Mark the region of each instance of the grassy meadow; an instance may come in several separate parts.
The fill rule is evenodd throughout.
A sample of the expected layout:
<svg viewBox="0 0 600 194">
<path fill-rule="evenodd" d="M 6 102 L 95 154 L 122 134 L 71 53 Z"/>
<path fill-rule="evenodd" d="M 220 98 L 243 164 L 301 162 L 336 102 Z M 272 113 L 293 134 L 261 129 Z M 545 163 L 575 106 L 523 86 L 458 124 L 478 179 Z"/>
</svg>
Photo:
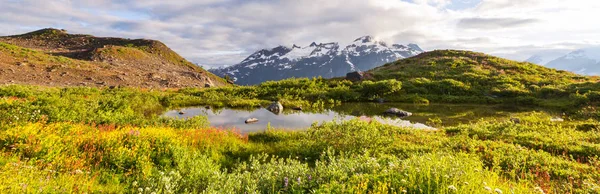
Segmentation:
<svg viewBox="0 0 600 194">
<path fill-rule="evenodd" d="M 598 100 L 593 90 L 586 92 L 577 91 L 554 98 L 544 98 L 535 93 L 530 95 L 536 103 L 530 106 L 542 106 L 547 102 L 563 102 L 567 104 L 552 107 L 566 111 L 565 122 L 551 122 L 551 116 L 540 112 L 519 113 L 519 123 L 506 118 L 476 120 L 471 123 L 452 126 L 441 126 L 435 131 L 402 128 L 356 119 L 351 121 L 316 124 L 303 131 L 287 131 L 283 129 L 268 129 L 264 132 L 242 135 L 234 129 L 211 128 L 205 117 L 182 120 L 158 117 L 163 111 L 183 106 L 210 105 L 216 107 L 252 107 L 268 105 L 271 100 L 280 100 L 287 108 L 301 105 L 310 111 L 332 107 L 339 103 L 372 101 L 377 98 L 392 99 L 403 92 L 403 84 L 396 80 L 356 82 L 317 79 L 296 79 L 264 83 L 258 86 L 229 87 L 205 89 L 153 90 L 126 88 L 59 88 L 13 85 L 0 87 L 0 193 L 501 193 L 600 193 L 600 125 L 595 105 Z M 480 96 L 486 103 L 507 104 L 514 102 L 514 98 Z"/>
<path fill-rule="evenodd" d="M 465 51 L 434 51 L 385 65 L 367 72 L 364 81 L 355 82 L 339 79 L 308 78 L 265 82 L 255 86 L 232 86 L 215 88 L 151 89 L 113 87 L 98 88 L 82 87 L 51 87 L 16 85 L 0 86 L 0 193 L 297 193 L 589 193 L 600 193 L 600 111 L 596 108 L 600 102 L 600 88 L 599 79 Z M 507 116 L 475 119 L 468 123 L 448 125 L 433 117 L 430 123 L 440 130 L 420 130 L 398 127 L 356 119 L 348 121 L 333 121 L 314 125 L 301 131 L 268 128 L 259 133 L 241 134 L 237 130 L 211 127 L 207 118 L 201 116 L 183 120 L 161 117 L 164 111 L 191 106 L 246 108 L 264 107 L 277 99 L 287 108 L 303 106 L 304 111 L 319 111 L 338 108 L 340 104 L 383 101 L 421 104 L 438 103 L 518 106 L 532 109 Z M 101 54 L 135 57 L 128 53 L 133 45 L 122 48 L 107 47 Z M 542 109 L 561 113 L 562 122 L 556 122 L 556 115 L 533 111 Z M 345 111 L 363 110 L 360 105 Z M 1 44 L 0 49 L 15 49 Z M 64 60 L 60 57 L 49 60 Z"/>
</svg>

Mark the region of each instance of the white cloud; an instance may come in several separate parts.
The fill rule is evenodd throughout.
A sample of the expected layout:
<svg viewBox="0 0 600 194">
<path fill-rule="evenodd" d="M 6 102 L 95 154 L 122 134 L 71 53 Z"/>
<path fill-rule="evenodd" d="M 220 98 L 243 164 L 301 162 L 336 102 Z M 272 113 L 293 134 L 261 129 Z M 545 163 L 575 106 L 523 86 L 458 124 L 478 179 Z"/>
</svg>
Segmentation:
<svg viewBox="0 0 600 194">
<path fill-rule="evenodd" d="M 212 66 L 234 64 L 258 49 L 272 47 L 279 45 L 308 44 L 313 41 L 321 42 L 348 41 L 363 35 L 373 35 L 384 40 L 400 43 L 416 42 L 426 49 L 466 49 L 480 51 L 520 60 L 538 52 L 556 49 L 566 50 L 600 43 L 600 27 L 594 19 L 599 17 L 600 1 L 576 0 L 571 1 L 553 0 L 482 0 L 475 7 L 449 10 L 445 8 L 453 3 L 449 0 L 329 0 L 325 1 L 311 0 L 176 0 L 168 1 L 156 0 L 134 1 L 102 0 L 84 0 L 80 1 L 58 0 L 37 1 L 33 0 L 0 0 L 0 35 L 18 34 L 44 27 L 65 28 L 72 32 L 108 36 L 120 36 L 132 38 L 149 38 L 161 40 L 185 57 L 197 63 Z"/>
</svg>

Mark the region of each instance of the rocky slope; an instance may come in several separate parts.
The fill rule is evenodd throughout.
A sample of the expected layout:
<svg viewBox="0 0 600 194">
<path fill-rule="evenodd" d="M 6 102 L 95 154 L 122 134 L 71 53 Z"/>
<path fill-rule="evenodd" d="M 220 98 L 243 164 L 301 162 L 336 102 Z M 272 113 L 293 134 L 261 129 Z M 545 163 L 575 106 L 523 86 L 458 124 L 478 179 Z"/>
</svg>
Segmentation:
<svg viewBox="0 0 600 194">
<path fill-rule="evenodd" d="M 0 37 L 0 84 L 25 84 L 55 86 L 125 86 L 149 88 L 171 88 L 217 86 L 226 85 L 225 80 L 191 63 L 176 53 L 159 41 L 142 39 L 133 40 L 129 39 L 96 37 L 90 35 L 68 34 L 65 30 L 51 29 L 44 29 L 20 35 Z"/>
<path fill-rule="evenodd" d="M 366 36 L 357 39 L 348 45 L 343 46 L 338 43 L 313 43 L 306 47 L 302 47 L 295 45 L 291 47 L 281 46 L 270 49 L 264 49 L 254 53 L 238 64 L 224 68 L 209 70 L 220 76 L 228 76 L 235 80 L 236 84 L 247 85 L 257 84 L 265 81 L 274 80 L 279 80 L 294 77 L 316 77 L 320 76 L 326 78 L 337 77 L 342 76 L 349 72 L 356 71 L 365 71 L 396 60 L 413 56 L 424 51 L 415 44 L 404 45 L 394 44 L 390 45 L 384 42 L 375 40 L 372 36 Z"/>
</svg>

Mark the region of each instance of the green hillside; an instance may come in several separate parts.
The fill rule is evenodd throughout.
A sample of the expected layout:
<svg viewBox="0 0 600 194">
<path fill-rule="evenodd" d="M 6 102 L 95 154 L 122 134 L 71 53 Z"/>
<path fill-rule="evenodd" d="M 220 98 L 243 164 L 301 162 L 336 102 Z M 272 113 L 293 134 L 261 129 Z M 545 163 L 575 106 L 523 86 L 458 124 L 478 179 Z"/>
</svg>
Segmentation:
<svg viewBox="0 0 600 194">
<path fill-rule="evenodd" d="M 596 77 L 589 77 L 466 51 L 434 51 L 386 65 L 365 73 L 367 80 L 353 82 L 342 79 L 305 78 L 266 82 L 256 86 L 196 87 L 181 89 L 151 90 L 135 87 L 52 87 L 12 84 L 0 87 L 0 193 L 345 193 L 532 193 L 600 193 L 600 113 L 596 108 L 600 101 L 600 87 Z M 57 52 L 23 42 L 20 46 L 0 42 L 0 67 L 15 69 L 25 78 L 29 72 L 38 77 L 27 77 L 36 81 L 46 81 L 61 72 L 69 72 L 66 76 L 77 75 L 77 71 L 92 72 L 96 75 L 109 75 L 119 68 L 128 67 L 132 61 L 152 61 L 163 55 L 139 45 L 107 45 L 90 50 L 90 55 Z M 269 122 L 263 131 L 245 134 L 232 127 L 212 126 L 207 116 L 181 112 L 184 107 L 197 107 L 218 114 L 225 107 L 256 109 L 270 105 L 273 100 L 281 102 L 285 108 L 284 116 L 335 110 L 342 103 L 359 102 L 339 111 L 356 117 L 345 121 L 333 120 L 308 126 L 304 130 L 274 129 Z M 428 103 L 444 102 L 460 108 L 464 103 L 519 107 L 523 110 L 486 117 L 474 113 L 473 109 L 461 110 L 433 104 L 419 106 L 447 111 L 443 114 L 427 113 L 419 115 L 430 129 L 418 129 L 381 123 L 367 116 L 381 115 L 391 104 L 379 103 L 381 110 L 359 105 L 381 100 L 392 102 Z M 152 64 L 140 63 L 138 71 L 129 75 L 153 73 Z M 168 109 L 193 118 L 181 119 L 163 116 Z M 246 116 L 226 115 L 233 122 L 245 123 Z M 52 38 L 65 36 L 57 32 L 30 35 Z M 185 67 L 167 62 L 178 57 L 173 55 L 159 59 L 173 67 Z M 15 74 L 3 74 L 2 79 L 13 79 Z M 469 121 L 451 124 L 448 119 Z M 557 107 L 561 112 L 544 110 Z"/>
<path fill-rule="evenodd" d="M 12 83 L 34 85 L 63 86 L 129 86 L 151 88 L 203 87 L 207 84 L 214 86 L 228 85 L 225 80 L 207 71 L 183 58 L 160 41 L 143 39 L 130 39 L 106 37 L 97 37 L 90 35 L 70 34 L 63 30 L 53 29 L 44 29 L 20 35 L 0 37 L 0 83 Z"/>
<path fill-rule="evenodd" d="M 372 80 L 379 80 L 396 79 L 403 83 L 402 94 L 417 95 L 428 97 L 436 101 L 451 101 L 453 96 L 469 96 L 466 102 L 472 102 L 473 97 L 481 97 L 476 101 L 487 101 L 492 102 L 496 99 L 509 98 L 527 98 L 550 99 L 567 98 L 578 91 L 582 94 L 600 88 L 597 77 L 584 76 L 564 71 L 557 70 L 525 62 L 519 62 L 470 51 L 444 50 L 427 52 L 414 57 L 400 60 L 366 72 Z M 446 96 L 441 100 L 439 96 Z"/>
</svg>

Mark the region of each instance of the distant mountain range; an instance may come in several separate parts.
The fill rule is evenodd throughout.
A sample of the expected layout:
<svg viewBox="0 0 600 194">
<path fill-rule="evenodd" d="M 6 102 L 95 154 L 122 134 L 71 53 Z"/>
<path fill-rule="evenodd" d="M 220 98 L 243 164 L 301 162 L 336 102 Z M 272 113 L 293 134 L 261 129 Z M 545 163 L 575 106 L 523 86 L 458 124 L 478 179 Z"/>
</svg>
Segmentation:
<svg viewBox="0 0 600 194">
<path fill-rule="evenodd" d="M 227 76 L 234 80 L 236 84 L 245 85 L 251 85 L 271 80 L 279 80 L 294 77 L 315 77 L 320 76 L 326 78 L 344 76 L 346 73 L 354 71 L 366 71 L 382 65 L 386 63 L 391 62 L 404 58 L 411 57 L 424 52 L 418 45 L 414 44 L 405 45 L 395 44 L 390 45 L 382 41 L 378 41 L 370 36 L 365 36 L 357 39 L 348 45 L 342 46 L 338 43 L 334 42 L 330 43 L 313 43 L 304 47 L 293 45 L 292 47 L 280 46 L 270 49 L 264 49 L 256 52 L 245 59 L 241 63 L 228 67 L 208 70 L 215 74 L 223 77 Z"/>
<path fill-rule="evenodd" d="M 600 47 L 592 47 L 588 48 L 580 49 L 554 59 L 550 58 L 550 61 L 548 58 L 541 55 L 534 55 L 525 61 L 538 64 L 548 67 L 557 69 L 570 71 L 575 73 L 589 75 L 600 75 Z"/>
</svg>

